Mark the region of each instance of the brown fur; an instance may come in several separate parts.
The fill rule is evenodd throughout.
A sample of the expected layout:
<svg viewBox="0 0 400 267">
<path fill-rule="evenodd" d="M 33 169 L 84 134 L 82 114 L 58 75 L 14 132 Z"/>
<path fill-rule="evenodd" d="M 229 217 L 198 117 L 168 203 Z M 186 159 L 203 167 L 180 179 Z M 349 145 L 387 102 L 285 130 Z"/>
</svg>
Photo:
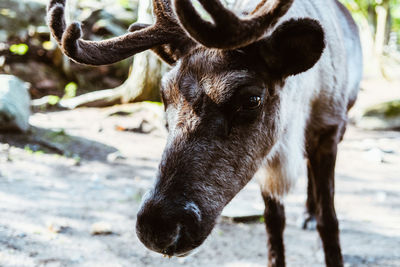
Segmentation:
<svg viewBox="0 0 400 267">
<path fill-rule="evenodd" d="M 307 223 L 314 217 L 323 243 L 327 266 L 343 266 L 340 248 L 338 224 L 334 206 L 334 174 L 337 146 L 344 134 L 348 110 L 355 101 L 362 72 L 356 70 L 362 63 L 357 29 L 347 10 L 335 0 L 282 0 L 257 2 L 249 0 L 246 7 L 232 12 L 215 0 L 200 0 L 201 4 L 211 16 L 213 23 L 203 20 L 188 0 L 175 0 L 173 9 L 169 0 L 154 0 L 155 25 L 133 24 L 126 35 L 98 42 L 82 40 L 79 23 L 66 24 L 64 17 L 65 0 L 51 0 L 48 9 L 48 21 L 53 35 L 65 53 L 77 62 L 96 65 L 112 63 L 150 48 L 174 68 L 163 78 L 161 94 L 165 107 L 169 133 L 166 147 L 161 160 L 155 186 L 145 197 L 137 219 L 136 229 L 139 238 L 148 248 L 164 254 L 182 256 L 199 246 L 211 232 L 221 211 L 255 174 L 262 179 L 262 192 L 266 207 L 265 214 L 270 266 L 285 266 L 283 235 L 285 220 L 284 208 L 278 198 L 288 192 L 307 159 L 309 176 L 307 209 L 309 214 Z M 234 14 L 250 14 L 240 18 Z"/>
<path fill-rule="evenodd" d="M 263 197 L 265 205 L 265 211 L 264 216 L 266 225 L 266 229 L 268 234 L 268 251 L 269 267 L 281 267 L 285 266 L 285 256 L 283 238 L 283 233 L 285 226 L 285 216 L 284 207 L 278 200 L 273 198 L 267 194 L 263 194 Z"/>
</svg>

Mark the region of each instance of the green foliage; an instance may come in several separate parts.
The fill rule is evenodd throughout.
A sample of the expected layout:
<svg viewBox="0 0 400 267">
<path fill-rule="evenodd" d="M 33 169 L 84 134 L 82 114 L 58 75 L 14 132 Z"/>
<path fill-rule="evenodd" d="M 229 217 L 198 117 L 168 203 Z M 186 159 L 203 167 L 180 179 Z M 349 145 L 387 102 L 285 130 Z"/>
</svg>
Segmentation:
<svg viewBox="0 0 400 267">
<path fill-rule="evenodd" d="M 119 0 L 118 3 L 119 1 L 119 5 L 126 9 L 128 9 L 132 6 L 131 5 L 129 0 Z"/>
<path fill-rule="evenodd" d="M 393 5 L 391 6 L 392 24 L 392 29 L 397 32 L 400 33 L 400 3 L 395 4 L 397 5 Z"/>
<path fill-rule="evenodd" d="M 374 32 L 376 29 L 377 17 L 376 8 L 379 6 L 383 6 L 388 8 L 388 12 L 390 12 L 390 31 L 397 33 L 398 37 L 398 42 L 400 43 L 400 0 L 340 0 L 351 12 L 356 21 L 358 17 L 362 16 L 363 18 L 367 20 Z"/>
<path fill-rule="evenodd" d="M 162 102 L 150 101 L 142 101 L 144 102 L 157 105 L 158 106 L 163 106 L 163 103 Z"/>
<path fill-rule="evenodd" d="M 16 12 L 7 8 L 4 8 L 0 9 L 0 15 L 7 17 L 14 18 L 17 16 Z"/>
<path fill-rule="evenodd" d="M 56 131 L 52 131 L 49 135 L 50 138 L 53 139 L 58 138 L 60 136 L 64 137 L 65 136 L 66 136 L 65 130 L 64 129 L 60 129 Z"/>
<path fill-rule="evenodd" d="M 29 145 L 25 145 L 24 150 L 30 154 L 34 153 L 33 152 L 33 151 Z"/>
<path fill-rule="evenodd" d="M 46 50 L 53 50 L 57 47 L 56 46 L 52 41 L 46 41 L 42 43 L 42 47 Z"/>
<path fill-rule="evenodd" d="M 51 131 L 45 134 L 44 135 L 45 139 L 54 143 L 62 144 L 66 144 L 71 142 L 71 137 L 66 134 L 64 130 L 65 129 L 61 129 L 56 131 Z M 72 156 L 72 154 L 70 152 L 66 151 L 64 151 L 64 155 L 67 156 Z"/>
<path fill-rule="evenodd" d="M 29 145 L 25 145 L 24 149 L 28 154 L 39 155 L 43 155 L 44 153 L 44 151 L 42 150 L 38 150 L 35 148 L 33 148 Z"/>
<path fill-rule="evenodd" d="M 56 105 L 60 100 L 61 99 L 57 96 L 53 95 L 49 95 L 48 98 L 48 104 L 51 105 Z"/>
<path fill-rule="evenodd" d="M 400 100 L 394 100 L 387 102 L 383 103 L 373 106 L 369 108 L 364 112 L 364 116 L 369 117 L 378 116 L 378 117 L 382 116 L 386 118 L 391 118 L 396 117 L 400 115 Z"/>
<path fill-rule="evenodd" d="M 21 43 L 19 44 L 14 44 L 10 46 L 9 50 L 13 53 L 19 55 L 24 55 L 28 52 L 29 48 L 27 44 Z"/>
<path fill-rule="evenodd" d="M 76 94 L 78 87 L 76 83 L 75 82 L 71 82 L 66 85 L 64 90 L 65 94 L 64 94 L 63 98 L 71 98 L 76 96 Z"/>
</svg>

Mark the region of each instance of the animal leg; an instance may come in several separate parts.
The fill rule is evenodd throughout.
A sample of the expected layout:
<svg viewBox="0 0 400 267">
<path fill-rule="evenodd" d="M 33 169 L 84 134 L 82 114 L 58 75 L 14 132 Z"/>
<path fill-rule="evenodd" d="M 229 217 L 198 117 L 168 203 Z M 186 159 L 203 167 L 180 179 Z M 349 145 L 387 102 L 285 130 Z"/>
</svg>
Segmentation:
<svg viewBox="0 0 400 267">
<path fill-rule="evenodd" d="M 307 193 L 306 208 L 305 212 L 302 218 L 301 219 L 301 228 L 305 230 L 315 230 L 316 228 L 316 216 L 315 218 L 316 210 L 316 205 L 315 203 L 313 191 L 314 191 L 313 184 L 313 172 L 311 168 L 310 162 L 309 161 L 307 162 L 308 178 Z"/>
<path fill-rule="evenodd" d="M 335 126 L 330 128 L 319 135 L 318 142 L 316 146 L 307 154 L 310 161 L 310 166 L 312 182 L 312 190 L 315 202 L 315 211 L 317 222 L 317 228 L 322 240 L 325 256 L 326 265 L 330 267 L 343 266 L 343 262 L 339 238 L 339 234 L 338 221 L 336 215 L 334 204 L 334 173 L 337 151 L 337 145 L 343 135 L 342 127 Z"/>
<path fill-rule="evenodd" d="M 265 210 L 264 215 L 267 233 L 268 239 L 268 267 L 281 267 L 285 266 L 284 246 L 283 237 L 283 233 L 285 226 L 285 215 L 284 206 L 276 199 L 265 193 L 262 193 L 265 204 Z"/>
</svg>

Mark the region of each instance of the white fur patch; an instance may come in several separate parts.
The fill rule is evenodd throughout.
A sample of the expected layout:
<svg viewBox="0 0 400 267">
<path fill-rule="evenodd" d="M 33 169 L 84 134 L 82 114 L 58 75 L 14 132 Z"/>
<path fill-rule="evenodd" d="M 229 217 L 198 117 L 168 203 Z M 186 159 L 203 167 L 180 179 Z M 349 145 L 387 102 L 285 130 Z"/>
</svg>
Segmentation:
<svg viewBox="0 0 400 267">
<path fill-rule="evenodd" d="M 260 182 L 262 191 L 276 197 L 281 197 L 288 193 L 297 179 L 306 173 L 305 152 L 305 128 L 309 117 L 310 109 L 310 102 L 315 92 L 313 85 L 308 78 L 308 72 L 296 76 L 296 78 L 292 77 L 287 78 L 286 85 L 282 88 L 277 88 L 281 94 L 280 99 L 281 99 L 278 117 L 279 124 L 278 129 L 278 139 L 259 170 L 256 174 L 258 181 Z"/>
</svg>

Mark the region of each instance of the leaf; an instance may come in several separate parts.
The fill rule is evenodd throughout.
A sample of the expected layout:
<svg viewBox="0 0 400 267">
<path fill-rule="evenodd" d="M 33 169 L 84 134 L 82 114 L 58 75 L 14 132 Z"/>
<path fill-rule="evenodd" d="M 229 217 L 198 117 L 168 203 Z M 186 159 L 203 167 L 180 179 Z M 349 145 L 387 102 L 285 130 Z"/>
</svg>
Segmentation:
<svg viewBox="0 0 400 267">
<path fill-rule="evenodd" d="M 59 102 L 60 98 L 57 96 L 53 95 L 49 95 L 48 98 L 48 104 L 51 105 L 55 105 Z"/>
<path fill-rule="evenodd" d="M 10 46 L 9 50 L 13 53 L 19 55 L 24 55 L 28 52 L 29 48 L 27 44 L 21 43 L 19 44 L 14 44 Z"/>
<path fill-rule="evenodd" d="M 63 98 L 72 98 L 76 96 L 76 94 L 78 87 L 76 83 L 75 82 L 71 82 L 66 85 L 64 90 L 65 94 L 64 94 Z"/>
<path fill-rule="evenodd" d="M 54 43 L 50 41 L 46 41 L 42 43 L 42 47 L 46 50 L 52 50 L 56 48 L 54 47 L 56 47 Z"/>
</svg>

